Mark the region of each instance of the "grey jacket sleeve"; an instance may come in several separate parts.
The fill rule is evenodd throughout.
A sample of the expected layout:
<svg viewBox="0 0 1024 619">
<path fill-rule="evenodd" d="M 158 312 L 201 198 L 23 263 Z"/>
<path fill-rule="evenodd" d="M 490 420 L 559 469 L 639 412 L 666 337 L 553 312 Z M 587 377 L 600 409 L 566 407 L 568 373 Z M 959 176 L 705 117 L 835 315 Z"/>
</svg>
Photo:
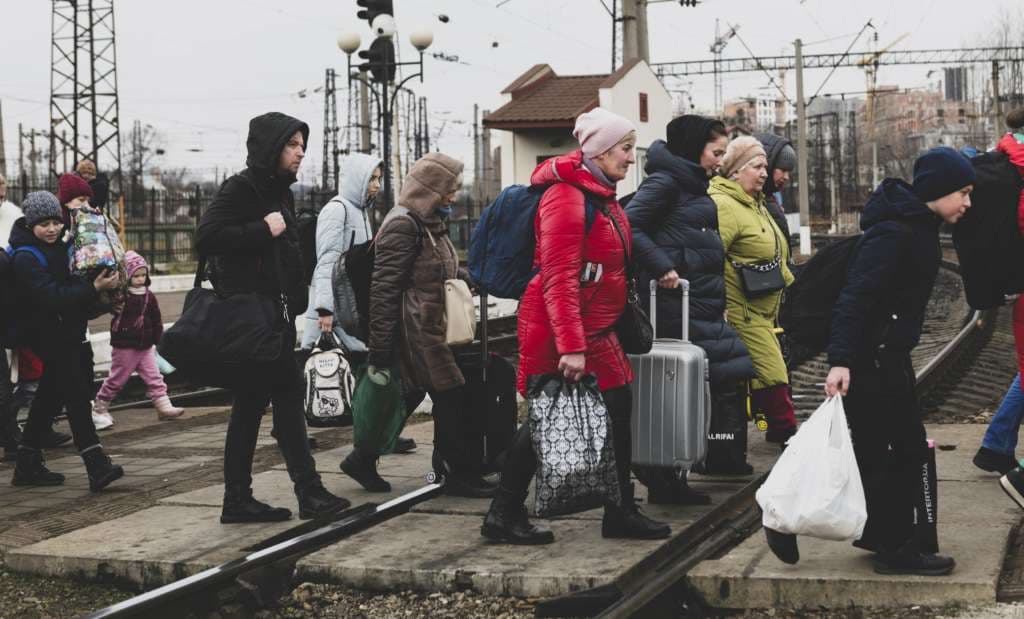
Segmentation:
<svg viewBox="0 0 1024 619">
<path fill-rule="evenodd" d="M 313 275 L 311 305 L 318 313 L 325 312 L 332 315 L 336 313 L 333 289 L 333 275 L 334 267 L 341 255 L 348 249 L 349 235 L 345 221 L 346 217 L 346 206 L 339 201 L 332 201 L 322 209 L 317 219 L 316 240 L 317 263 Z"/>
</svg>

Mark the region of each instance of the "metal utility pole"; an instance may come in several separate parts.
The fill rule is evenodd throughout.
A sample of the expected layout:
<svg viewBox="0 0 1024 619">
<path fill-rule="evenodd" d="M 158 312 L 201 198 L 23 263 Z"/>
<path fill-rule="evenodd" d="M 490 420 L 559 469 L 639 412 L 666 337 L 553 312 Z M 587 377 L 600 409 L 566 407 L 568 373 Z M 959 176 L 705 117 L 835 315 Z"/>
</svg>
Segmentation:
<svg viewBox="0 0 1024 619">
<path fill-rule="evenodd" d="M 369 72 L 362 69 L 359 73 L 359 79 L 354 82 L 350 81 L 350 88 L 358 88 L 359 92 L 359 97 L 360 119 L 359 123 L 360 129 L 360 148 L 362 153 L 369 154 L 372 149 L 369 100 L 369 88 L 367 85 L 369 77 Z"/>
<path fill-rule="evenodd" d="M 338 155 L 339 151 L 338 138 L 339 129 L 337 116 L 336 75 L 334 68 L 327 68 L 325 75 L 324 131 L 322 170 L 322 189 L 330 189 L 337 193 L 339 180 L 339 164 Z"/>
<path fill-rule="evenodd" d="M 109 171 L 113 196 L 121 194 L 121 146 L 119 132 L 119 101 L 117 83 L 115 39 L 114 0 L 52 0 L 50 133 L 59 135 L 62 147 L 70 151 L 75 161 L 88 158 L 94 161 L 99 169 Z M 116 209 L 110 209 L 109 215 L 118 225 Z M 56 175 L 59 170 L 51 169 L 51 175 Z"/>
<path fill-rule="evenodd" d="M 648 29 L 647 14 L 647 8 L 648 0 L 636 0 L 637 32 L 637 56 L 649 65 L 650 62 Z"/>
<path fill-rule="evenodd" d="M 995 141 L 997 144 L 1003 133 L 1002 126 L 1003 127 L 1000 94 L 1000 67 L 998 61 L 993 61 L 992 66 L 992 85 L 993 107 L 993 129 L 995 136 Z"/>
<path fill-rule="evenodd" d="M 729 30 L 724 34 L 720 33 L 719 21 L 716 17 L 715 34 L 716 38 L 710 47 L 710 50 L 714 56 L 713 66 L 714 80 L 715 114 L 721 114 L 723 102 L 723 83 L 720 68 L 722 57 L 722 53 L 728 43 L 728 41 L 736 35 L 738 26 L 730 26 Z"/>
<path fill-rule="evenodd" d="M 6 177 L 6 157 L 4 141 L 3 121 L 2 112 L 2 106 L 0 106 L 0 175 Z"/>
<path fill-rule="evenodd" d="M 808 257 L 811 253 L 811 229 L 809 199 L 809 176 L 807 150 L 807 118 L 804 88 L 802 41 L 798 38 L 795 42 L 797 106 L 797 125 L 798 129 L 797 144 L 798 167 L 799 173 L 798 196 L 800 220 L 800 253 Z"/>
<path fill-rule="evenodd" d="M 480 182 L 481 160 L 480 135 L 479 132 L 479 108 L 478 104 L 474 104 L 473 109 L 473 136 L 474 158 L 473 170 L 474 188 L 474 199 L 478 200 L 481 194 Z"/>
<path fill-rule="evenodd" d="M 639 40 L 638 9 L 639 0 L 623 0 L 622 7 L 622 63 L 625 64 L 631 60 L 640 56 Z"/>
</svg>

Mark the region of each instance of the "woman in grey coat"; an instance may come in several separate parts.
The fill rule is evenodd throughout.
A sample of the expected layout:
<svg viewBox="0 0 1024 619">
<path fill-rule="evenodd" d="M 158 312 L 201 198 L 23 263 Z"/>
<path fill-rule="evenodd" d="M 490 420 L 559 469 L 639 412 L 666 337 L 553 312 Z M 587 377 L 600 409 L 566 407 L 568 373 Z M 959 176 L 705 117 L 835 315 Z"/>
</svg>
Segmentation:
<svg viewBox="0 0 1024 619">
<path fill-rule="evenodd" d="M 344 326 L 356 323 L 354 307 L 338 306 L 348 304 L 345 299 L 352 299 L 351 295 L 339 294 L 335 289 L 334 268 L 340 257 L 352 247 L 370 241 L 373 235 L 370 217 L 370 211 L 381 185 L 380 181 L 382 160 L 378 157 L 361 154 L 352 154 L 343 161 L 340 193 L 323 207 L 317 219 L 316 236 L 317 261 L 312 280 L 302 339 L 302 348 L 307 350 L 315 346 L 322 334 L 332 332 L 348 352 L 365 353 L 368 348 L 350 325 L 347 332 Z"/>
</svg>

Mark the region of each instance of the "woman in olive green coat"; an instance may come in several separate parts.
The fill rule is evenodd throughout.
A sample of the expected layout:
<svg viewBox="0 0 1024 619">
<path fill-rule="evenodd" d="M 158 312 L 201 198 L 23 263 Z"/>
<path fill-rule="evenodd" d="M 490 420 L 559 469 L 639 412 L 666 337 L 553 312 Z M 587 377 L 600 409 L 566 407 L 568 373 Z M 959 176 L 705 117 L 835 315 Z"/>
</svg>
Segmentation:
<svg viewBox="0 0 1024 619">
<path fill-rule="evenodd" d="M 765 207 L 762 188 L 767 177 L 767 161 L 765 152 L 759 141 L 752 137 L 744 136 L 732 141 L 728 147 L 718 177 L 713 178 L 708 192 L 718 207 L 719 228 L 726 254 L 725 272 L 727 319 L 737 331 L 749 350 L 757 376 L 752 380 L 751 407 L 765 413 L 769 425 L 766 439 L 770 442 L 783 443 L 795 432 L 796 426 L 793 404 L 788 387 L 788 374 L 775 330 L 783 293 L 782 289 L 751 298 L 745 293 L 737 265 L 778 263 L 786 287 L 795 279 L 788 268 L 789 252 L 788 241 Z"/>
</svg>

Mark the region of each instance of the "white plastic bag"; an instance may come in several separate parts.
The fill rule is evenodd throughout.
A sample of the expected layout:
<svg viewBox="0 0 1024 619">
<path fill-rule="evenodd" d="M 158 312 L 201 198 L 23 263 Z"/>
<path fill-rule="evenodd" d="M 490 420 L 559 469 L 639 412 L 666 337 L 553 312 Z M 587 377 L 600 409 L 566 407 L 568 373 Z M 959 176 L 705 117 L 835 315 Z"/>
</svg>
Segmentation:
<svg viewBox="0 0 1024 619">
<path fill-rule="evenodd" d="M 857 540 L 862 535 L 867 517 L 865 496 L 840 395 L 827 399 L 788 441 L 788 446 L 776 463 L 768 478 L 756 493 L 756 499 L 763 512 L 763 525 L 780 532 L 833 540 Z"/>
</svg>

